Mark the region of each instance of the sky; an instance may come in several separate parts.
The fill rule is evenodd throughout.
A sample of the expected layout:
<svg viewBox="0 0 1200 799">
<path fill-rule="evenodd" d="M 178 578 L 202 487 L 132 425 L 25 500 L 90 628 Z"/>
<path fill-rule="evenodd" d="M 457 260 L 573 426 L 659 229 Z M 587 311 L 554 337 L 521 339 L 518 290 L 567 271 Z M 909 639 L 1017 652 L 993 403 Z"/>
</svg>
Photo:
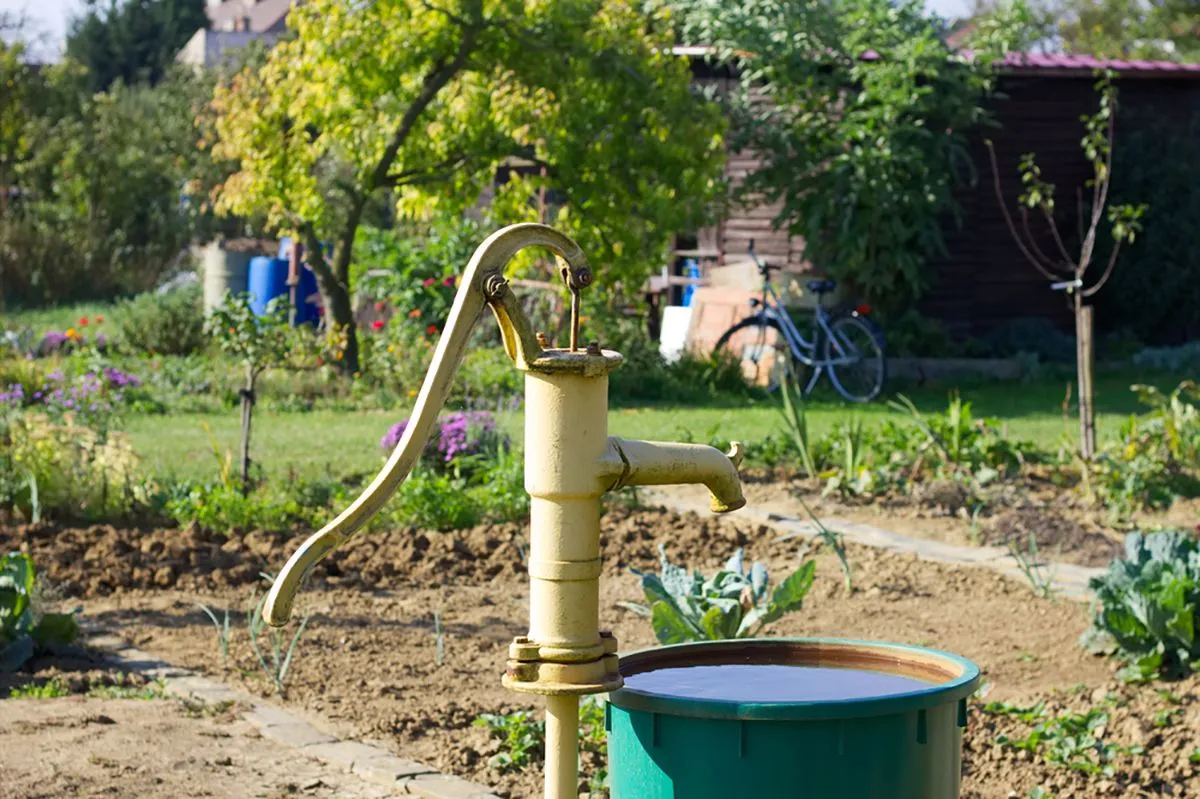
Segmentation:
<svg viewBox="0 0 1200 799">
<path fill-rule="evenodd" d="M 59 52 L 65 33 L 69 15 L 77 13 L 83 8 L 83 0 L 0 0 L 0 11 L 13 12 L 24 12 L 35 30 L 42 38 L 43 43 L 40 50 L 47 51 L 51 54 Z M 926 0 L 926 6 L 930 11 L 945 17 L 952 18 L 964 14 L 966 10 L 967 0 Z"/>
</svg>

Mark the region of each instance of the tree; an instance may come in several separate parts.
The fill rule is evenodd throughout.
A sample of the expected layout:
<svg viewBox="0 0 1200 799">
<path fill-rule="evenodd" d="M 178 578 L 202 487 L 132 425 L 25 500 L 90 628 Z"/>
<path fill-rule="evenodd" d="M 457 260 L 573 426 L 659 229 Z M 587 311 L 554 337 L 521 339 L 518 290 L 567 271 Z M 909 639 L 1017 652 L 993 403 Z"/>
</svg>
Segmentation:
<svg viewBox="0 0 1200 799">
<path fill-rule="evenodd" d="M 209 22 L 204 0 L 109 0 L 107 6 L 102 6 L 99 0 L 88 0 L 86 13 L 71 21 L 66 43 L 66 54 L 87 67 L 89 84 L 92 92 L 107 90 L 118 79 L 129 85 L 143 81 L 157 83 L 167 74 L 179 51 L 197 30 L 207 27 Z"/>
<path fill-rule="evenodd" d="M 251 307 L 251 299 L 248 295 L 227 293 L 222 303 L 204 322 L 205 332 L 215 340 L 223 352 L 241 361 L 245 369 L 244 387 L 239 392 L 241 400 L 241 442 L 239 463 L 242 494 L 248 494 L 251 487 L 250 472 L 250 444 L 252 413 L 256 400 L 256 382 L 263 372 L 285 364 L 291 347 L 291 332 L 287 312 L 277 298 L 267 305 L 265 315 L 257 317 Z"/>
<path fill-rule="evenodd" d="M 370 202 L 388 197 L 405 217 L 460 213 L 477 203 L 502 166 L 513 167 L 492 201 L 492 216 L 509 222 L 536 218 L 536 192 L 550 188 L 562 200 L 546 221 L 574 236 L 610 280 L 622 277 L 635 289 L 663 255 L 672 233 L 699 225 L 710 200 L 718 191 L 723 154 L 720 111 L 692 93 L 687 60 L 672 55 L 671 15 L 624 0 L 557 0 L 548 4 L 507 0 L 312 0 L 293 9 L 287 21 L 295 37 L 276 46 L 259 72 L 243 71 L 217 93 L 219 154 L 236 160 L 241 168 L 223 185 L 223 208 L 242 215 L 265 214 L 273 225 L 301 236 L 319 284 L 329 321 L 350 331 L 345 363 L 357 370 L 357 339 L 353 334 L 351 266 L 355 233 Z M 333 254 L 326 258 L 320 242 L 331 241 Z"/>
<path fill-rule="evenodd" d="M 682 5 L 685 42 L 715 46 L 717 60 L 736 69 L 739 83 L 728 98 L 733 118 L 731 150 L 753 152 L 762 162 L 736 190 L 736 198 L 755 205 L 764 201 L 782 203 L 775 224 L 804 239 L 804 258 L 848 285 L 859 295 L 888 311 L 909 307 L 925 287 L 924 263 L 943 250 L 942 224 L 956 210 L 952 190 L 958 180 L 970 178 L 972 169 L 962 134 L 984 118 L 979 100 L 991 83 L 982 55 L 976 64 L 958 56 L 942 41 L 940 21 L 926 17 L 922 0 L 747 0 L 707 0 Z M 1006 43 L 1006 31 L 993 28 L 991 44 Z"/>
<path fill-rule="evenodd" d="M 1091 190 L 1086 202 L 1082 189 L 1077 192 L 1077 214 L 1078 254 L 1069 251 L 1055 219 L 1055 187 L 1044 181 L 1034 153 L 1022 155 L 1019 168 L 1024 192 L 1019 197 L 1021 226 L 1019 231 L 1008 209 L 1002 191 L 994 145 L 987 141 L 996 194 L 1011 234 L 1023 256 L 1057 288 L 1067 291 L 1072 298 L 1075 318 L 1077 346 L 1077 371 L 1080 425 L 1080 453 L 1085 460 L 1091 460 L 1095 450 L 1092 373 L 1092 308 L 1083 302 L 1098 292 L 1111 277 L 1123 243 L 1133 241 L 1141 225 L 1140 221 L 1147 207 L 1143 204 L 1109 204 L 1109 192 L 1111 187 L 1117 94 L 1110 75 L 1105 75 L 1095 86 L 1100 99 L 1097 114 L 1081 118 L 1086 130 L 1080 145 L 1093 170 L 1093 176 L 1085 186 Z M 1098 278 L 1088 284 L 1086 278 L 1096 252 L 1099 229 L 1106 219 L 1114 245 Z M 1042 216 L 1054 244 L 1054 250 L 1049 254 L 1042 250 L 1032 232 L 1029 217 L 1030 210 Z"/>
<path fill-rule="evenodd" d="M 1110 57 L 1175 59 L 1187 61 L 1200 54 L 1200 6 L 1192 0 L 1062 0 L 1058 28 L 1063 45 L 1068 51 Z"/>
<path fill-rule="evenodd" d="M 1033 0 L 1034 18 L 1046 33 L 1045 38 L 1068 52 L 1103 57 L 1128 58 L 1144 58 L 1191 61 L 1200 56 L 1200 5 L 1193 0 Z M 996 0 L 973 0 L 970 16 L 976 18 L 989 14 L 1003 3 Z"/>
<path fill-rule="evenodd" d="M 24 91 L 25 100 L 17 137 L 20 147 L 9 161 L 4 135 L 5 161 L 12 164 L 13 200 L 0 214 L 0 286 L 5 299 L 31 303 L 110 298 L 152 288 L 189 242 L 198 222 L 193 207 L 180 204 L 181 189 L 188 178 L 203 177 L 215 182 L 206 152 L 197 146 L 202 134 L 199 124 L 212 91 L 203 78 L 181 70 L 156 86 L 115 84 L 110 91 L 94 94 L 82 88 L 86 74 L 71 60 L 39 71 Z"/>
</svg>

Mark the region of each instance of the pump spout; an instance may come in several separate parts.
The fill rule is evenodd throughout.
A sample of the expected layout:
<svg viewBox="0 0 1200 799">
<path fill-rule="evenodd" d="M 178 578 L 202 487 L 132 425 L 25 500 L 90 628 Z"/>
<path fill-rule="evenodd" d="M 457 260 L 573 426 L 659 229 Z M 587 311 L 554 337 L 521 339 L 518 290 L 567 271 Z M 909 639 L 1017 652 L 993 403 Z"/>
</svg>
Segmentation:
<svg viewBox="0 0 1200 799">
<path fill-rule="evenodd" d="M 628 486 L 648 485 L 704 484 L 710 492 L 710 506 L 714 513 L 725 513 L 741 509 L 746 503 L 737 469 L 742 459 L 743 449 L 740 442 L 733 442 L 728 454 L 708 445 L 631 440 L 613 436 L 609 438 L 609 448 L 605 458 L 611 465 L 615 478 L 608 491 Z"/>
</svg>

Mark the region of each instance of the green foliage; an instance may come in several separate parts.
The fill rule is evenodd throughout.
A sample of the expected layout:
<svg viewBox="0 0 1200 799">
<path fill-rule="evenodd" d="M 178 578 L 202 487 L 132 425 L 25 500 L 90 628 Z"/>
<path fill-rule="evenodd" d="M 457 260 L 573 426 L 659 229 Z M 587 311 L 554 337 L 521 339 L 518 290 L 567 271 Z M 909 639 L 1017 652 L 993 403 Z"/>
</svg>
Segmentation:
<svg viewBox="0 0 1200 799">
<path fill-rule="evenodd" d="M 373 204 L 392 205 L 406 220 L 453 215 L 471 209 L 503 165 L 507 179 L 495 188 L 492 206 L 497 217 L 513 222 L 540 218 L 574 237 L 596 263 L 604 263 L 607 280 L 626 280 L 633 291 L 663 255 L 674 231 L 698 227 L 718 190 L 723 158 L 722 119 L 715 106 L 693 95 L 688 60 L 672 54 L 673 24 L 667 11 L 618 0 L 576 0 L 536 5 L 507 4 L 493 0 L 459 0 L 435 6 L 416 0 L 382 0 L 364 5 L 346 0 L 315 0 L 293 8 L 287 19 L 293 36 L 272 48 L 262 69 L 243 72 L 216 93 L 218 156 L 238 162 L 240 170 L 224 183 L 222 206 L 239 214 L 264 214 L 271 225 L 300 232 L 314 257 L 318 238 L 335 241 L 331 259 L 312 258 L 332 325 L 350 325 L 351 255 L 359 224 Z M 346 360 L 357 366 L 356 342 L 352 329 Z M 535 165 L 534 170 L 507 167 L 513 157 Z M 534 200 L 545 190 L 552 201 L 541 208 Z"/>
<path fill-rule="evenodd" d="M 1014 539 L 1008 541 L 1008 550 L 1010 555 L 1016 562 L 1018 567 L 1036 596 L 1045 599 L 1051 599 L 1055 593 L 1053 565 L 1041 560 L 1039 556 L 1039 550 L 1035 533 L 1030 530 L 1026 548 L 1022 548 L 1019 541 Z"/>
<path fill-rule="evenodd" d="M 268 303 L 266 315 L 258 317 L 250 306 L 251 297 L 247 294 L 234 295 L 231 291 L 203 323 L 204 332 L 215 340 L 222 351 L 243 363 L 249 376 L 247 389 L 253 391 L 253 381 L 265 370 L 287 363 L 290 345 L 290 327 L 288 323 L 286 304 L 277 298 Z"/>
<path fill-rule="evenodd" d="M 746 571 L 742 550 L 738 551 L 713 577 L 707 579 L 698 571 L 688 574 L 685 568 L 671 564 L 666 556 L 665 545 L 660 545 L 661 575 L 633 570 L 640 577 L 647 604 L 622 603 L 623 607 L 649 618 L 660 644 L 673 644 L 694 641 L 753 637 L 787 613 L 799 610 L 814 580 L 816 561 L 808 560 L 771 591 L 766 567 L 756 562 Z"/>
<path fill-rule="evenodd" d="M 1164 508 L 1170 506 L 1177 496 L 1200 494 L 1200 409 L 1193 401 L 1200 398 L 1200 389 L 1192 380 L 1182 382 L 1168 395 L 1149 385 L 1130 386 L 1142 404 L 1151 409 L 1142 417 L 1132 416 L 1122 427 L 1118 439 L 1105 448 L 1090 467 L 1090 483 L 1098 498 L 1116 515 L 1125 515 L 1143 508 Z"/>
<path fill-rule="evenodd" d="M 1056 33 L 1067 51 L 1105 57 L 1193 61 L 1200 53 L 1200 12 L 1191 0 L 1152 0 L 1146 3 L 1135 0 L 1058 0 L 1053 6 L 1057 19 Z"/>
<path fill-rule="evenodd" d="M 624 309 L 611 302 L 605 303 L 597 298 L 596 304 L 588 309 L 588 335 L 598 339 L 604 347 L 619 351 L 624 357 L 623 364 L 609 375 L 610 399 L 618 405 L 649 401 L 669 401 L 674 403 L 709 402 L 718 397 L 743 398 L 762 396 L 764 391 L 746 382 L 740 363 L 727 353 L 707 356 L 685 350 L 676 361 L 669 363 L 662 357 L 657 342 L 651 340 L 641 323 L 640 309 Z"/>
<path fill-rule="evenodd" d="M 139 685 L 131 683 L 126 676 L 122 674 L 124 678 L 112 684 L 94 684 L 88 689 L 86 694 L 89 698 L 108 699 L 129 699 L 146 701 L 165 698 L 166 694 L 165 682 L 161 679 L 145 684 Z"/>
<path fill-rule="evenodd" d="M 85 13 L 73 19 L 66 39 L 66 55 L 87 67 L 86 81 L 92 92 L 105 91 L 117 80 L 130 85 L 146 80 L 157 84 L 174 64 L 177 53 L 197 30 L 208 27 L 209 23 L 204 0 L 113 0 L 103 5 L 97 0 L 89 0 Z"/>
<path fill-rule="evenodd" d="M 607 734 L 605 727 L 605 700 L 596 695 L 587 695 L 580 698 L 580 749 L 586 759 L 589 755 L 594 763 L 598 761 L 598 765 L 588 774 L 586 760 L 581 760 L 581 767 L 588 778 L 588 790 L 596 795 L 601 795 L 609 789 L 608 778 Z"/>
<path fill-rule="evenodd" d="M 1039 755 L 1048 763 L 1095 775 L 1112 776 L 1115 770 L 1113 764 L 1119 756 L 1142 753 L 1141 746 L 1123 746 L 1103 740 L 1111 718 L 1105 708 L 1090 708 L 1085 713 L 1065 712 L 1056 716 L 1049 716 L 1043 703 L 1029 708 L 1021 708 L 1001 703 L 990 703 L 984 707 L 984 712 L 1011 715 L 1028 724 L 1034 724 L 1033 729 L 1024 737 L 1015 739 L 1002 735 L 997 737 L 996 743 Z"/>
<path fill-rule="evenodd" d="M 980 94 L 989 86 L 986 57 L 966 64 L 952 52 L 920 0 L 837 0 L 821 3 L 783 3 L 759 1 L 744 3 L 679 3 L 685 42 L 716 47 L 718 60 L 738 68 L 739 85 L 732 95 L 732 151 L 750 150 L 763 157 L 763 165 L 750 174 L 738 193 L 742 199 L 762 198 L 783 203 L 775 222 L 805 240 L 805 257 L 882 309 L 910 306 L 926 286 L 925 261 L 944 251 L 942 219 L 956 208 L 952 194 L 956 182 L 973 176 L 962 133 L 983 119 Z"/>
<path fill-rule="evenodd" d="M 36 571 L 30 555 L 13 552 L 0 558 L 0 672 L 10 672 L 18 669 L 37 652 L 72 643 L 80 629 L 72 613 L 42 613 L 35 600 Z"/>
<path fill-rule="evenodd" d="M 5 300 L 27 305 L 128 295 L 151 289 L 176 266 L 194 228 L 199 204 L 181 204 L 179 191 L 186 181 L 207 173 L 207 154 L 197 146 L 208 87 L 204 80 L 183 71 L 156 87 L 114 85 L 110 91 L 94 95 L 79 84 L 79 67 L 70 61 L 32 77 L 19 122 L 21 148 L 11 155 L 12 174 L 4 177 L 17 198 L 0 209 L 0 272 Z"/>
<path fill-rule="evenodd" d="M 1112 653 L 1128 664 L 1120 673 L 1125 679 L 1144 680 L 1190 672 L 1200 661 L 1200 559 L 1200 546 L 1194 538 L 1182 532 L 1163 531 L 1146 534 L 1132 532 L 1126 536 L 1124 557 L 1111 562 L 1105 575 L 1090 580 L 1090 587 L 1098 598 L 1091 629 L 1081 642 L 1093 651 Z"/>
<path fill-rule="evenodd" d="M 0 505 L 18 511 L 27 518 L 38 516 L 83 519 L 114 519 L 128 516 L 136 507 L 148 500 L 151 489 L 137 473 L 138 461 L 127 436 L 121 433 L 100 431 L 84 425 L 69 413 L 55 420 L 43 412 L 28 411 L 14 416 L 0 408 L 0 483 Z"/>
<path fill-rule="evenodd" d="M 334 500 L 348 500 L 344 486 L 332 486 L 326 500 L 308 490 L 315 484 L 322 485 L 324 481 L 300 481 L 277 487 L 263 487 L 244 493 L 236 480 L 219 480 L 214 482 L 200 483 L 185 481 L 167 484 L 164 490 L 163 511 L 180 526 L 194 523 L 207 530 L 224 533 L 234 530 L 286 530 L 311 527 L 324 521 L 333 509 Z"/>
<path fill-rule="evenodd" d="M 187 356 L 201 351 L 206 345 L 200 288 L 195 286 L 182 288 L 164 293 L 144 293 L 119 305 L 113 319 L 121 345 L 138 354 Z"/>
<path fill-rule="evenodd" d="M 533 711 L 523 710 L 505 714 L 482 714 L 474 720 L 473 725 L 486 728 L 494 735 L 502 738 L 501 751 L 490 757 L 488 763 L 489 767 L 502 772 L 521 770 L 544 756 L 545 734 L 545 722 L 536 719 Z"/>
<path fill-rule="evenodd" d="M 462 482 L 446 475 L 418 468 L 403 484 L 392 503 L 391 515 L 399 522 L 425 529 L 446 530 L 468 528 L 478 523 L 482 516 L 479 504 L 463 490 Z"/>
<path fill-rule="evenodd" d="M 813 453 L 812 438 L 810 434 L 807 419 L 805 401 L 801 387 L 795 385 L 793 380 L 783 380 L 780 387 L 780 393 L 782 400 L 782 414 L 786 431 L 794 452 L 798 459 L 806 477 L 813 479 L 817 477 L 817 468 Z"/>
<path fill-rule="evenodd" d="M 217 632 L 218 649 L 221 655 L 223 666 L 228 666 L 229 657 L 230 627 L 230 618 L 228 609 L 224 610 L 223 624 L 219 622 L 215 613 L 208 606 L 199 603 L 198 606 L 209 618 L 212 622 Z"/>
<path fill-rule="evenodd" d="M 11 688 L 9 694 L 9 699 L 51 699 L 69 696 L 71 692 L 69 687 L 58 678 L 52 678 L 42 683 L 33 682 Z"/>
</svg>

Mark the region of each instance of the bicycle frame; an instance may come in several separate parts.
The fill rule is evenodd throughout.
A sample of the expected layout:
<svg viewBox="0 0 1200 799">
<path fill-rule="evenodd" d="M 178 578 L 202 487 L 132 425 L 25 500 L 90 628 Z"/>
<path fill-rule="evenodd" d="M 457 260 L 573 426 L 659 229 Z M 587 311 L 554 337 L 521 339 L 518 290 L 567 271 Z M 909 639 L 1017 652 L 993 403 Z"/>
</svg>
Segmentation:
<svg viewBox="0 0 1200 799">
<path fill-rule="evenodd" d="M 811 392 L 822 375 L 829 366 L 854 363 L 861 357 L 856 353 L 848 352 L 849 346 L 836 335 L 829 323 L 830 315 L 818 301 L 814 312 L 815 326 L 812 342 L 805 338 L 784 308 L 768 277 L 764 274 L 763 298 L 757 302 L 761 305 L 760 317 L 765 321 L 775 320 L 783 334 L 793 358 L 812 368 L 813 373 L 803 390 L 806 395 Z M 838 357 L 826 359 L 817 357 L 822 333 L 833 345 Z"/>
</svg>

